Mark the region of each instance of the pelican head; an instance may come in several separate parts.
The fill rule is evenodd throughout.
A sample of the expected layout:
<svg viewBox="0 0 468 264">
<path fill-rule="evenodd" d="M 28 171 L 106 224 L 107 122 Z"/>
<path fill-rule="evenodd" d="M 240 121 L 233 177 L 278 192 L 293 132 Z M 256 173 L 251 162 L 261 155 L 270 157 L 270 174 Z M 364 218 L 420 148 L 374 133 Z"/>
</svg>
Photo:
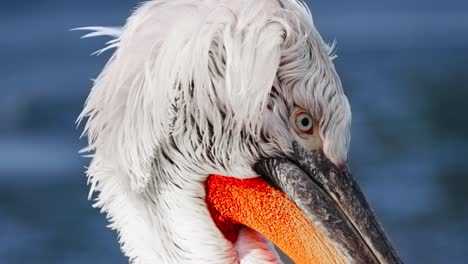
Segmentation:
<svg viewBox="0 0 468 264">
<path fill-rule="evenodd" d="M 92 193 L 97 192 L 96 204 L 109 216 L 110 227 L 118 231 L 122 250 L 132 263 L 280 263 L 279 259 L 270 243 L 274 243 L 297 263 L 401 263 L 382 230 L 359 188 L 347 170 L 347 154 L 350 138 L 351 111 L 339 78 L 332 63 L 332 49 L 322 39 L 314 26 L 310 12 L 300 0 L 151 0 L 139 6 L 122 29 L 90 28 L 96 31 L 87 36 L 112 35 L 116 37 L 104 50 L 115 49 L 115 53 L 95 82 L 79 120 L 86 119 L 85 132 L 88 136 L 92 160 L 88 172 Z"/>
</svg>

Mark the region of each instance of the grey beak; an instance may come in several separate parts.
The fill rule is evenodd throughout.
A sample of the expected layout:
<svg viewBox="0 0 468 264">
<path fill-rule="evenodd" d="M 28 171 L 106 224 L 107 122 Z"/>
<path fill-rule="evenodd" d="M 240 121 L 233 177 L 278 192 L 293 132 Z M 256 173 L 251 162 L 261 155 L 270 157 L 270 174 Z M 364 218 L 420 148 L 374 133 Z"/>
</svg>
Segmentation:
<svg viewBox="0 0 468 264">
<path fill-rule="evenodd" d="M 354 179 L 347 170 L 338 169 L 335 165 L 326 158 L 322 151 L 307 151 L 294 141 L 293 147 L 294 151 L 293 158 L 274 158 L 261 160 L 255 166 L 255 170 L 268 182 L 273 186 L 281 190 L 293 200 L 296 204 L 309 218 L 332 242 L 339 251 L 352 263 L 384 263 L 388 264 L 403 263 L 389 241 L 359 187 Z"/>
</svg>

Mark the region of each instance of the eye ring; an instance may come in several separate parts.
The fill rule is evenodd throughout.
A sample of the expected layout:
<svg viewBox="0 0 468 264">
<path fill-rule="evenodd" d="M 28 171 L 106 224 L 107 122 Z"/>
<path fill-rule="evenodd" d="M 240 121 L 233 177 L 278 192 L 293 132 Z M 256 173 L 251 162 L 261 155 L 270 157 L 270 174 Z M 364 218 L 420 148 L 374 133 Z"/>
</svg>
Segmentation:
<svg viewBox="0 0 468 264">
<path fill-rule="evenodd" d="M 298 133 L 308 135 L 312 135 L 314 132 L 314 124 L 313 119 L 311 115 L 304 111 L 299 111 L 295 113 L 293 118 L 294 126 L 295 129 Z"/>
</svg>

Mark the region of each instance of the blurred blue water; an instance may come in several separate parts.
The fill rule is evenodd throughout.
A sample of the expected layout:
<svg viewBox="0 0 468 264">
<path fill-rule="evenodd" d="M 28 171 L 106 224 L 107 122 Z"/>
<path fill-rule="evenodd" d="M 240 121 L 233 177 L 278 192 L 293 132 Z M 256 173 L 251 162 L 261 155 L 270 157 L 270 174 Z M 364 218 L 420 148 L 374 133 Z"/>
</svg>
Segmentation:
<svg viewBox="0 0 468 264">
<path fill-rule="evenodd" d="M 468 77 L 465 72 L 468 65 L 468 2 L 463 0 L 441 1 L 432 0 L 394 1 L 318 1 L 309 1 L 317 27 L 329 42 L 337 40 L 339 57 L 335 62 L 342 78 L 353 109 L 353 137 L 350 157 L 352 171 L 358 178 L 393 241 L 407 263 L 468 263 L 468 230 L 466 150 L 468 146 L 468 122 L 464 105 L 468 94 Z M 88 160 L 79 157 L 77 151 L 85 145 L 74 122 L 90 89 L 92 78 L 96 77 L 110 54 L 94 57 L 87 56 L 104 45 L 105 39 L 79 40 L 79 33 L 67 31 L 72 28 L 91 25 L 122 25 L 135 5 L 135 1 L 111 1 L 29 0 L 20 2 L 0 1 L 0 87 L 0 263 L 126 263 L 118 248 L 116 235 L 105 227 L 106 221 L 88 202 L 84 167 Z"/>
</svg>

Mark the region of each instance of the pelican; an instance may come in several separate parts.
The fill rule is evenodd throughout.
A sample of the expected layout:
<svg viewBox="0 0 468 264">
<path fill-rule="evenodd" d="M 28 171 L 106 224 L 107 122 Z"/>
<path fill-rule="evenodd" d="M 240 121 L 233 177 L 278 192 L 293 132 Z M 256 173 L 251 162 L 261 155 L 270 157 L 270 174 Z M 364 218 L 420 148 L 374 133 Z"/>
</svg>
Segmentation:
<svg viewBox="0 0 468 264">
<path fill-rule="evenodd" d="M 272 244 L 279 248 L 296 263 L 402 263 L 382 229 L 347 167 L 347 155 L 350 139 L 351 110 L 332 62 L 334 56 L 331 45 L 326 44 L 314 26 L 310 11 L 301 0 L 150 0 L 140 5 L 121 28 L 90 27 L 81 29 L 93 30 L 86 37 L 109 35 L 114 37 L 102 51 L 114 49 L 112 57 L 96 80 L 78 121 L 86 120 L 84 131 L 90 144 L 85 150 L 92 158 L 87 172 L 91 193 L 97 193 L 95 206 L 105 212 L 112 228 L 118 232 L 121 249 L 131 263 L 144 264 L 167 263 L 282 263 Z"/>
</svg>

